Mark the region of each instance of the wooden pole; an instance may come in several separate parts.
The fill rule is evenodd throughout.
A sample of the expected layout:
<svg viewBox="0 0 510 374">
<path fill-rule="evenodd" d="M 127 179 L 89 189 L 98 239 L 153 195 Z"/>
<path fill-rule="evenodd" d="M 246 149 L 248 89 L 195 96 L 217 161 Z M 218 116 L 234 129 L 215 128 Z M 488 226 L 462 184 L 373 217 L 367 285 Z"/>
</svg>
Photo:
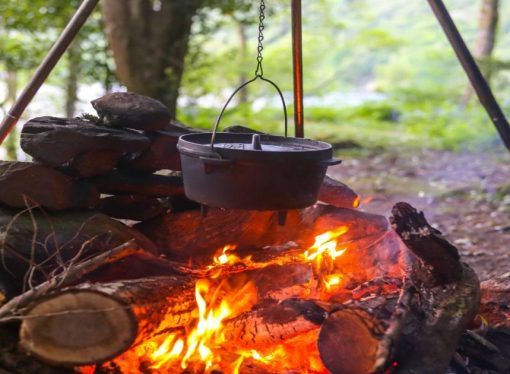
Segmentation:
<svg viewBox="0 0 510 374">
<path fill-rule="evenodd" d="M 430 6 L 443 29 L 458 58 L 468 77 L 481 103 L 484 107 L 497 130 L 506 148 L 510 151 L 510 126 L 491 89 L 480 70 L 475 60 L 466 45 L 454 22 L 442 0 L 428 0 Z"/>
<path fill-rule="evenodd" d="M 293 59 L 294 96 L 294 107 L 295 129 L 295 136 L 302 138 L 304 137 L 304 119 L 303 96 L 303 72 L 302 49 L 302 9 L 301 0 L 291 0 L 292 14 L 292 37 Z"/>
<path fill-rule="evenodd" d="M 14 127 L 22 114 L 50 73 L 61 58 L 73 40 L 96 6 L 99 0 L 84 0 L 58 39 L 39 66 L 28 84 L 0 124 L 0 146 Z"/>
</svg>

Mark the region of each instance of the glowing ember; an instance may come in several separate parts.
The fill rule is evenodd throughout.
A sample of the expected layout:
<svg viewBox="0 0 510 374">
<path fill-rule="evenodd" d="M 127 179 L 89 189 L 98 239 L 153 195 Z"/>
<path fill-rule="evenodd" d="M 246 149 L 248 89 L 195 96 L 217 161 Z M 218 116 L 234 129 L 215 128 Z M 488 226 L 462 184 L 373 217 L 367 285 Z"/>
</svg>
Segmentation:
<svg viewBox="0 0 510 374">
<path fill-rule="evenodd" d="M 337 286 L 339 286 L 343 277 L 343 275 L 339 274 L 336 274 L 332 275 L 328 275 L 324 277 L 324 283 L 326 287 L 327 290 L 330 291 Z"/>
</svg>

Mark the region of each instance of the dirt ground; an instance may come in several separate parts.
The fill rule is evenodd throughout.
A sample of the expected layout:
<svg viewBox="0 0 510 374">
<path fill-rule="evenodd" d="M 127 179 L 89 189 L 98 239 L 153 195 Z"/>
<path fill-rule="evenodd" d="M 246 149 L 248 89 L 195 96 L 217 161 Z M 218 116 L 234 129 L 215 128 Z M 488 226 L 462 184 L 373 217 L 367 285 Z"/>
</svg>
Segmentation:
<svg viewBox="0 0 510 374">
<path fill-rule="evenodd" d="M 329 174 L 347 184 L 362 196 L 362 204 L 360 209 L 388 216 L 394 203 L 405 200 L 424 212 L 428 220 L 458 247 L 465 262 L 469 263 L 477 272 L 481 280 L 510 272 L 510 154 L 500 145 L 477 151 L 453 152 L 425 150 L 405 151 L 374 151 L 339 152 L 338 156 L 344 160 L 342 164 L 329 170 Z"/>
</svg>

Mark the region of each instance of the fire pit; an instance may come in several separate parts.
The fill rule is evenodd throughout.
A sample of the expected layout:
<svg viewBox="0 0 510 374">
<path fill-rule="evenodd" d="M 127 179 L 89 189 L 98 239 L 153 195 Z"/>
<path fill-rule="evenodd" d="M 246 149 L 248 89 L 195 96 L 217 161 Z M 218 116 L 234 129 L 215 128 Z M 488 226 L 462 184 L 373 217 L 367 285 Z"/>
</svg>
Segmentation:
<svg viewBox="0 0 510 374">
<path fill-rule="evenodd" d="M 140 130 L 149 119 L 162 120 L 153 113 L 137 113 L 137 132 L 105 123 L 44 117 L 27 122 L 21 136 L 22 147 L 41 163 L 3 163 L 0 185 L 3 208 L 0 226 L 3 244 L 0 278 L 0 322 L 20 334 L 3 335 L 10 342 L 0 349 L 0 366 L 21 373 L 46 370 L 91 373 L 158 373 L 177 372 L 200 373 L 375 373 L 398 372 L 440 373 L 464 367 L 510 369 L 510 360 L 502 353 L 483 354 L 485 347 L 496 347 L 502 340 L 491 343 L 477 332 L 484 325 L 476 315 L 480 302 L 480 285 L 474 272 L 460 261 L 457 250 L 426 222 L 424 215 L 403 202 L 395 205 L 390 219 L 356 210 L 360 199 L 350 188 L 326 176 L 319 190 L 319 203 L 305 209 L 289 210 L 285 227 L 278 225 L 279 211 L 212 209 L 203 217 L 197 203 L 185 199 L 176 143 L 181 134 L 199 132 L 174 122 L 159 130 Z M 484 296 L 483 315 L 493 323 L 506 323 L 505 294 L 498 287 Z M 37 180 L 49 180 L 62 191 L 57 197 L 38 187 Z M 148 100 L 133 94 L 113 94 L 116 102 Z M 109 111 L 109 96 L 101 99 L 101 113 Z M 124 224 L 108 216 L 130 220 Z M 470 322 L 475 330 L 465 330 Z M 175 172 L 158 172 L 170 168 Z"/>
</svg>

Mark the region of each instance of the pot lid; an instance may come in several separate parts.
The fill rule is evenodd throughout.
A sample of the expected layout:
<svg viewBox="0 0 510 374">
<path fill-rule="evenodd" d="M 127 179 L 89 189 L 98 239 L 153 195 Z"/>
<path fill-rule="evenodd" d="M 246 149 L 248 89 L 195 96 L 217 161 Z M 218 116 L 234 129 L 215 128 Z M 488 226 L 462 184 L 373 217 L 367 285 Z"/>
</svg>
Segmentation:
<svg viewBox="0 0 510 374">
<path fill-rule="evenodd" d="M 180 137 L 177 146 L 180 152 L 190 155 L 195 155 L 199 157 L 209 157 L 222 158 L 236 160 L 275 160 L 279 159 L 312 160 L 321 161 L 331 159 L 332 155 L 332 146 L 324 142 L 303 138 L 299 138 L 285 137 L 261 134 L 221 133 L 216 133 L 214 145 L 211 146 L 212 133 L 202 133 L 198 134 L 188 134 Z"/>
</svg>

